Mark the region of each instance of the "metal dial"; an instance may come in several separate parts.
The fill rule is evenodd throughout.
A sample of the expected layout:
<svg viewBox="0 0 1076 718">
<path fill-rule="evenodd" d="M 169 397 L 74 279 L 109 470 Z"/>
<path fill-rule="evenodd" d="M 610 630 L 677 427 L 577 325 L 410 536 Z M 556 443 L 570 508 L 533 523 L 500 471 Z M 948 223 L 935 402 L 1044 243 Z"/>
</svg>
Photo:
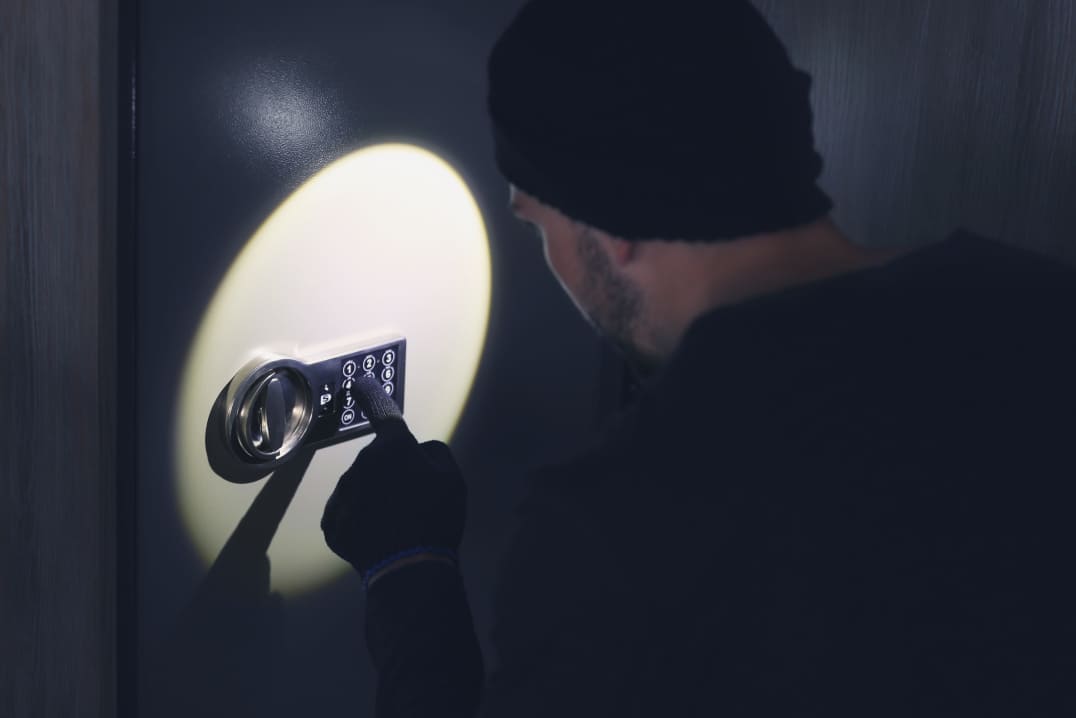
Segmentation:
<svg viewBox="0 0 1076 718">
<path fill-rule="evenodd" d="M 312 412 L 310 393 L 304 378 L 292 369 L 276 367 L 255 380 L 240 401 L 235 426 L 236 438 L 240 446 L 248 456 L 259 461 L 271 461 L 283 457 L 301 442 L 309 426 Z"/>
</svg>

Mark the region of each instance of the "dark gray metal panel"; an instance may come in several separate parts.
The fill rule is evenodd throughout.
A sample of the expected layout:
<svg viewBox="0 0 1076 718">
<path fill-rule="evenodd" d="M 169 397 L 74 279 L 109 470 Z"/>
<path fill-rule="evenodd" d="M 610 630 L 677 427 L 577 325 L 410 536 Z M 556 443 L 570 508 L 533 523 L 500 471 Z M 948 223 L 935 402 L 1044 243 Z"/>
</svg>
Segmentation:
<svg viewBox="0 0 1076 718">
<path fill-rule="evenodd" d="M 827 165 L 822 182 L 838 204 L 833 217 L 852 237 L 872 245 L 932 241 L 957 226 L 1076 261 L 1076 5 L 1066 0 L 904 0 L 888 4 L 855 0 L 757 0 L 757 5 L 787 45 L 794 62 L 812 74 L 817 139 Z"/>
<path fill-rule="evenodd" d="M 101 165 L 101 94 L 98 56 L 99 0 L 16 1 L 0 4 L 0 408 L 0 630 L 0 715 L 12 718 L 115 715 L 113 473 L 99 470 L 112 462 L 107 449 L 116 434 L 106 423 L 114 387 L 105 368 L 99 375 L 98 345 L 113 340 L 115 327 L 99 320 L 99 300 L 107 307 L 109 270 L 99 271 L 100 249 L 110 243 L 101 234 L 102 209 L 113 196 L 111 182 Z"/>
<path fill-rule="evenodd" d="M 507 211 L 508 187 L 496 171 L 485 109 L 485 61 L 489 48 L 520 2 L 445 3 L 440 0 L 309 0 L 231 0 L 225 3 L 143 0 L 141 17 L 139 237 L 139 510 L 141 518 L 139 547 L 141 658 L 160 650 L 164 636 L 204 573 L 175 507 L 170 418 L 175 385 L 202 311 L 233 258 L 273 208 L 326 164 L 362 146 L 386 140 L 411 140 L 439 152 L 461 172 L 477 196 L 492 240 L 493 300 L 487 345 L 469 403 L 451 442 L 471 486 L 468 526 L 462 549 L 477 627 L 484 641 L 489 629 L 489 589 L 512 519 L 510 511 L 526 467 L 566 452 L 593 425 L 600 351 L 597 339 L 547 270 L 539 243 Z M 362 640 L 362 595 L 357 579 L 289 600 L 282 606 L 280 637 L 271 657 L 280 680 L 255 675 L 260 690 L 248 700 L 266 716 L 340 714 L 367 715 L 373 704 L 371 674 Z M 293 91 L 317 108 L 306 131 L 269 135 L 247 114 L 243 99 L 258 93 L 286 104 Z M 143 710 L 162 701 L 144 681 Z"/>
</svg>

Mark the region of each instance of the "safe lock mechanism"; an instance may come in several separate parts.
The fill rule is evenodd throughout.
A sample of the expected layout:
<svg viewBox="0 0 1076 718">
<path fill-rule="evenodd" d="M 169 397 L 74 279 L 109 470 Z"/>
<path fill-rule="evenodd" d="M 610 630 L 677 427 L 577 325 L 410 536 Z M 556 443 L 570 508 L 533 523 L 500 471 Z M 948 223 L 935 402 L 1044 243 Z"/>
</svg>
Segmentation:
<svg viewBox="0 0 1076 718">
<path fill-rule="evenodd" d="M 298 371 L 288 368 L 280 367 L 270 369 L 254 382 L 241 398 L 236 419 L 236 437 L 240 446 L 251 459 L 262 461 L 270 461 L 290 452 L 301 442 L 309 426 L 312 416 L 311 392 L 304 377 Z"/>
<path fill-rule="evenodd" d="M 224 415 L 218 424 L 212 417 L 207 428 L 207 447 L 213 467 L 221 475 L 234 480 L 251 480 L 250 471 L 257 470 L 259 476 L 283 462 L 300 448 L 320 448 L 370 433 L 371 426 L 352 392 L 353 385 L 361 377 L 376 380 L 388 396 L 403 410 L 406 342 L 402 337 L 362 347 L 311 362 L 278 355 L 259 356 L 240 369 L 228 386 L 218 404 Z M 223 441 L 211 442 L 213 425 L 220 426 Z"/>
</svg>

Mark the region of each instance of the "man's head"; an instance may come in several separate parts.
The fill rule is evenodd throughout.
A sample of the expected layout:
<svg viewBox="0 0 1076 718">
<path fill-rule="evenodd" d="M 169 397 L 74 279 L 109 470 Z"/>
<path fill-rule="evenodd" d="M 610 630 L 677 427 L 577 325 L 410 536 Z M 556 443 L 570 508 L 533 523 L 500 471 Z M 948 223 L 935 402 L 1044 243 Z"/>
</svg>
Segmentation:
<svg viewBox="0 0 1076 718">
<path fill-rule="evenodd" d="M 772 256 L 772 249 L 787 242 L 759 240 L 781 234 L 800 239 L 814 236 L 817 247 L 833 243 L 835 228 L 827 220 L 834 203 L 816 184 L 823 162 L 814 148 L 809 75 L 793 67 L 780 40 L 748 0 L 670 0 L 656 5 L 648 0 L 533 0 L 525 6 L 495 46 L 489 62 L 489 100 L 498 166 L 511 184 L 516 213 L 542 230 L 549 266 L 586 317 L 643 369 L 668 357 L 683 332 L 683 322 L 698 315 L 702 306 L 752 294 L 749 285 L 768 285 L 785 272 L 759 269 L 769 278 L 751 283 L 729 271 L 750 271 L 757 261 L 751 255 Z M 747 252 L 742 238 L 753 238 Z"/>
<path fill-rule="evenodd" d="M 534 229 L 541 241 L 547 265 L 583 316 L 600 335 L 609 341 L 642 373 L 647 373 L 660 363 L 660 358 L 640 341 L 643 304 L 643 292 L 621 268 L 631 250 L 630 243 L 616 241 L 604 233 L 565 216 L 556 209 L 543 204 L 535 198 L 513 187 L 511 191 L 510 206 L 515 215 Z"/>
<path fill-rule="evenodd" d="M 814 147 L 809 75 L 793 67 L 781 42 L 748 0 L 671 0 L 657 4 L 647 0 L 533 0 L 525 5 L 494 47 L 489 60 L 489 106 L 498 166 L 512 185 L 572 218 L 626 239 L 645 240 L 656 238 L 715 241 L 798 226 L 828 213 L 834 204 L 816 184 L 823 162 Z"/>
</svg>

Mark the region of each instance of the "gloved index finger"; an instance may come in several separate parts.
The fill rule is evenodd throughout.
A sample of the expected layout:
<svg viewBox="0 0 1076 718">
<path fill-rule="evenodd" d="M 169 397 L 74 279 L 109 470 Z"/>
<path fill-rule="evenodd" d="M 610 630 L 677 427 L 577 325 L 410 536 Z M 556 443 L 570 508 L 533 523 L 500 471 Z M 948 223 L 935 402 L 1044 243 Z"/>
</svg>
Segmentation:
<svg viewBox="0 0 1076 718">
<path fill-rule="evenodd" d="M 381 384 L 371 377 L 365 375 L 355 379 L 351 390 L 358 404 L 369 420 L 376 434 L 386 438 L 395 438 L 399 436 L 410 436 L 411 434 L 405 423 L 402 413 L 397 405 L 385 392 Z"/>
</svg>

